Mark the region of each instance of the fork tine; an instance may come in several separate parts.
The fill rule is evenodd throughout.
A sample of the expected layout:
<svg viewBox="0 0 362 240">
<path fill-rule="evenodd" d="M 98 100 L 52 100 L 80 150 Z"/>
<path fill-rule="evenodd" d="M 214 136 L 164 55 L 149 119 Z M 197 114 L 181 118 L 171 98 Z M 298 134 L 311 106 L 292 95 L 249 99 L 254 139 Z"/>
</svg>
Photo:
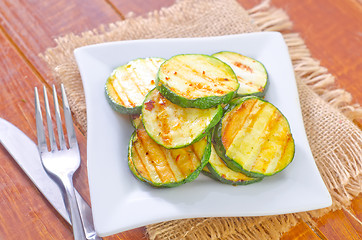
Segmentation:
<svg viewBox="0 0 362 240">
<path fill-rule="evenodd" d="M 66 126 L 69 144 L 70 147 L 76 146 L 77 144 L 77 142 L 74 128 L 72 118 L 70 109 L 68 101 L 66 95 L 65 91 L 64 86 L 65 85 L 61 84 L 61 89 L 63 104 L 64 115 Z"/>
<path fill-rule="evenodd" d="M 49 103 L 47 95 L 45 86 L 43 86 L 44 97 L 45 107 L 46 117 L 48 129 L 50 145 L 51 145 L 51 151 L 53 151 L 57 150 L 57 146 L 56 143 L 55 138 L 52 121 L 51 114 L 49 106 Z"/>
<path fill-rule="evenodd" d="M 35 104 L 35 108 L 36 124 L 37 134 L 38 146 L 40 153 L 47 152 L 47 145 L 44 130 L 42 115 L 40 105 L 39 97 L 37 87 L 35 87 L 34 90 Z"/>
<path fill-rule="evenodd" d="M 60 148 L 62 150 L 66 149 L 66 145 L 65 142 L 63 129 L 62 124 L 59 107 L 57 95 L 56 90 L 54 85 L 52 86 L 53 92 L 53 97 L 55 112 L 55 114 L 57 126 L 58 135 Z"/>
</svg>

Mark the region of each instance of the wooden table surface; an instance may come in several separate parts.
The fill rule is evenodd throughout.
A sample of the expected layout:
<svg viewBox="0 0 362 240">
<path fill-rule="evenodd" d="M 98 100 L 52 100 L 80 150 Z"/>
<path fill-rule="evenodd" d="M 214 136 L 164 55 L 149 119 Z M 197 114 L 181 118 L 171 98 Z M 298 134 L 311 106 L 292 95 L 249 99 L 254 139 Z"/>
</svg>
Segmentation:
<svg viewBox="0 0 362 240">
<path fill-rule="evenodd" d="M 34 116 L 33 88 L 45 85 L 49 90 L 53 80 L 49 70 L 38 54 L 44 52 L 46 48 L 55 46 L 53 39 L 71 32 L 76 33 L 95 28 L 101 24 L 105 24 L 124 19 L 126 14 L 132 11 L 137 15 L 143 15 L 149 11 L 159 9 L 164 6 L 170 6 L 174 1 L 160 0 L 72 0 L 29 1 L 25 0 L 0 0 L 0 7 L 0 104 L 0 117 L 12 122 L 28 135 L 32 140 L 36 140 Z M 362 103 L 362 5 L 360 0 L 272 0 L 271 4 L 281 8 L 287 12 L 294 24 L 294 31 L 299 32 L 310 49 L 313 57 L 320 60 L 322 65 L 328 68 L 330 72 L 337 77 L 337 86 L 344 88 L 352 94 L 355 103 Z M 72 229 L 51 206 L 22 171 L 5 149 L 1 145 L 0 150 L 0 239 L 12 240 L 27 239 L 72 239 Z M 362 195 L 360 194 L 353 202 L 348 212 L 344 210 L 336 211 L 316 220 L 317 226 L 312 228 L 302 221 L 287 233 L 281 239 L 362 239 Z M 75 186 L 89 203 L 89 196 L 86 167 L 86 137 L 79 127 L 77 132 L 82 158 L 82 166 L 75 176 Z M 144 239 L 145 228 L 141 227 L 109 237 L 104 239 Z M 246 9 L 258 4 L 261 0 L 238 0 Z M 359 221 L 352 217 L 351 212 Z"/>
</svg>

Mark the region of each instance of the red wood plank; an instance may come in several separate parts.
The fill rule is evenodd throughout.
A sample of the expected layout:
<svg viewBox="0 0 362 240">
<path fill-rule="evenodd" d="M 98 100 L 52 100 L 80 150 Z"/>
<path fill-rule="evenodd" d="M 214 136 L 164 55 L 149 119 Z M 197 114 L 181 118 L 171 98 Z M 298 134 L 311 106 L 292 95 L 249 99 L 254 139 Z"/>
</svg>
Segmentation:
<svg viewBox="0 0 362 240">
<path fill-rule="evenodd" d="M 44 63 L 38 58 L 37 54 L 44 51 L 46 47 L 54 46 L 53 38 L 70 32 L 78 33 L 96 27 L 101 23 L 106 23 L 121 19 L 129 11 L 133 11 L 137 14 L 143 14 L 150 10 L 157 9 L 168 2 L 160 4 L 156 1 L 138 1 L 105 2 L 101 0 L 84 1 L 78 0 L 70 2 L 62 1 L 36 1 L 32 2 L 16 0 L 6 0 L 0 2 L 0 23 L 5 36 L 0 35 L 0 73 L 2 73 L 0 95 L 0 102 L 7 104 L 0 105 L 0 116 L 13 122 L 35 140 L 32 97 L 33 87 L 41 85 L 41 78 L 46 78 L 49 73 Z M 329 68 L 332 74 L 338 76 L 338 83 L 352 93 L 360 103 L 360 79 L 361 59 L 355 56 L 360 56 L 360 36 L 361 8 L 355 0 L 341 1 L 324 0 L 318 1 L 275 0 L 271 3 L 284 8 L 289 14 L 294 23 L 295 29 L 302 34 L 312 52 L 313 56 L 321 60 L 323 65 Z M 47 239 L 51 237 L 55 239 L 71 239 L 70 227 L 57 214 L 40 194 L 12 160 L 1 146 L 0 155 L 0 239 Z M 355 236 L 359 232 L 348 217 L 340 212 L 336 212 L 321 220 L 318 228 L 330 238 Z M 112 237 L 112 239 L 143 239 L 144 228 L 140 228 Z M 285 236 L 298 236 L 302 239 L 313 235 L 302 222 L 300 226 L 295 228 Z M 76 177 L 82 182 L 76 182 L 77 186 L 82 188 L 83 193 L 87 195 L 86 171 L 84 167 Z M 361 196 L 352 205 L 353 212 L 361 219 Z M 85 156 L 85 139 L 78 131 L 78 141 L 80 137 L 82 156 Z M 246 0 L 238 0 L 248 6 L 252 5 Z M 117 5 L 121 3 L 126 5 Z"/>
<path fill-rule="evenodd" d="M 301 240 L 305 239 L 314 240 L 320 240 L 320 238 L 306 223 L 302 222 L 300 222 L 288 232 L 284 234 L 281 238 L 281 240 Z"/>
<path fill-rule="evenodd" d="M 55 46 L 54 38 L 73 32 L 78 33 L 96 28 L 100 25 L 116 21 L 123 18 L 115 11 L 111 5 L 102 0 L 91 0 L 85 1 L 81 0 L 67 1 L 64 0 L 60 1 L 55 0 L 47 1 L 8 0 L 0 1 L 0 22 L 1 26 L 5 31 L 9 38 L 21 51 L 28 60 L 34 67 L 44 78 L 50 78 L 50 73 L 45 63 L 39 58 L 38 54 L 43 52 L 49 47 Z"/>
<path fill-rule="evenodd" d="M 320 230 L 326 238 L 331 240 L 333 239 L 358 240 L 362 239 L 358 232 L 353 226 L 342 210 L 338 210 L 340 211 L 331 212 L 322 217 L 317 220 L 318 228 L 319 232 Z"/>
<path fill-rule="evenodd" d="M 50 237 L 56 239 L 71 239 L 72 235 L 69 227 L 59 215 L 41 195 L 3 147 L 1 147 L 0 154 L 0 233 L 0 239 L 34 239 L 38 237 L 45 239 Z M 1 117 L 10 121 L 26 133 L 30 138 L 35 139 L 35 134 L 34 129 L 35 123 L 33 115 L 34 110 L 33 97 L 33 87 L 41 85 L 37 77 L 18 54 L 7 40 L 4 35 L 0 33 L 0 67 L 0 73 L 2 76 L 0 79 L 0 92 L 1 100 L 0 111 Z"/>
<path fill-rule="evenodd" d="M 351 92 L 356 102 L 362 103 L 362 70 L 362 50 L 361 46 L 362 16 L 362 7 L 361 3 L 355 0 L 319 0 L 321 1 L 307 0 L 303 1 L 293 0 L 288 1 L 284 0 L 272 0 L 272 5 L 285 10 L 292 20 L 294 31 L 300 33 L 306 44 L 310 50 L 313 57 L 321 61 L 321 65 L 329 69 L 330 73 L 337 77 L 337 84 L 348 91 Z"/>
<path fill-rule="evenodd" d="M 151 12 L 157 10 L 159 10 L 164 7 L 168 7 L 174 4 L 176 0 L 131 0 L 133 1 L 125 0 L 106 0 L 111 4 L 120 12 L 124 15 L 126 15 L 131 12 L 135 15 L 137 16 L 141 15 L 146 17 L 146 13 Z"/>
<path fill-rule="evenodd" d="M 57 239 L 61 240 L 66 239 L 72 239 L 73 237 L 71 228 L 41 194 L 27 177 L 26 175 L 1 145 L 0 153 L 0 239 Z M 0 31 L 0 47 L 2 50 L 0 53 L 0 73 L 3 77 L 0 80 L 0 102 L 5 103 L 0 105 L 0 117 L 5 119 L 17 126 L 34 141 L 36 141 L 35 123 L 34 114 L 34 87 L 37 86 L 41 95 L 40 101 L 43 102 L 42 97 L 42 82 L 23 58 Z M 82 164 L 75 176 L 75 185 L 83 197 L 89 202 L 89 195 L 86 166 L 86 138 L 76 129 L 77 138 L 79 143 L 82 159 Z M 144 235 L 144 228 L 140 228 L 131 232 L 126 232 L 121 235 L 116 235 L 104 239 L 142 239 Z M 48 96 L 51 97 L 51 91 L 48 90 Z M 53 109 L 51 100 L 49 106 Z"/>
</svg>

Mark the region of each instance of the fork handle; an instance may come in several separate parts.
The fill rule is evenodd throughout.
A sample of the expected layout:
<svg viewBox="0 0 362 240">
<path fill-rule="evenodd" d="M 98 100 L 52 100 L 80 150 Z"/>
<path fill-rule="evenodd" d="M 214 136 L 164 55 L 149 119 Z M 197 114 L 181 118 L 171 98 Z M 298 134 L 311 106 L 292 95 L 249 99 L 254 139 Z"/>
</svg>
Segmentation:
<svg viewBox="0 0 362 240">
<path fill-rule="evenodd" d="M 77 202 L 73 184 L 73 178 L 72 180 L 73 175 L 68 175 L 64 177 L 63 177 L 62 181 L 64 185 L 66 195 L 66 199 L 65 203 L 69 214 L 73 229 L 74 239 L 77 240 L 85 240 L 87 239 L 84 232 L 83 228 L 83 224 L 81 218 Z"/>
</svg>

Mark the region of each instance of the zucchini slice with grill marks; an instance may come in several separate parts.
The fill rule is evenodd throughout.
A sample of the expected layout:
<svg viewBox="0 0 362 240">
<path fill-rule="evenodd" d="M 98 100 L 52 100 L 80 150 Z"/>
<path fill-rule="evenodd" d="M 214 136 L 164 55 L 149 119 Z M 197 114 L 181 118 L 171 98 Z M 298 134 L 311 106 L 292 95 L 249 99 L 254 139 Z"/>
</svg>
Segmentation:
<svg viewBox="0 0 362 240">
<path fill-rule="evenodd" d="M 242 173 L 231 170 L 217 154 L 213 146 L 211 146 L 211 153 L 209 161 L 207 165 L 206 166 L 207 169 L 204 168 L 203 171 L 206 175 L 223 183 L 234 185 L 246 185 L 257 182 L 261 181 L 263 178 L 257 178 L 249 177 Z"/>
<path fill-rule="evenodd" d="M 230 102 L 229 106 L 222 119 L 214 128 L 214 146 L 217 153 L 232 170 L 241 172 L 250 177 L 260 177 L 273 175 L 284 169 L 292 160 L 294 156 L 295 147 L 289 124 L 287 120 L 277 108 L 270 103 L 254 96 L 242 98 L 236 99 Z"/>
<path fill-rule="evenodd" d="M 175 187 L 185 183 L 193 181 L 200 173 L 207 163 L 209 159 L 211 151 L 211 135 L 210 133 L 199 141 L 187 147 L 178 149 L 166 149 L 158 144 L 150 138 L 143 127 L 139 127 L 132 135 L 129 145 L 129 160 L 133 162 L 133 165 L 136 172 L 132 171 L 132 166 L 129 167 L 134 175 L 141 180 L 146 182 L 155 187 Z"/>
<path fill-rule="evenodd" d="M 143 58 L 141 59 L 136 59 L 115 69 L 107 80 L 105 86 L 106 97 L 109 103 L 114 110 L 123 114 L 139 114 L 141 111 L 141 106 L 148 92 L 155 87 L 155 82 L 157 73 L 160 66 L 165 60 L 161 58 Z"/>
<path fill-rule="evenodd" d="M 156 89 L 153 89 L 146 97 L 142 109 L 142 122 L 147 132 L 154 141 L 168 149 L 173 148 L 181 148 L 192 144 L 198 141 L 206 135 L 212 127 L 214 127 L 221 118 L 223 113 L 223 108 L 219 105 L 215 107 L 206 109 L 186 108 L 181 107 L 169 101 Z"/>
<path fill-rule="evenodd" d="M 191 107 L 204 109 L 212 107 L 220 104 L 229 102 L 233 97 L 238 89 L 239 85 L 236 76 L 231 67 L 215 57 L 199 54 L 184 54 L 182 55 L 177 55 L 164 62 L 161 66 L 157 75 L 156 88 L 170 101 L 180 106 L 189 108 Z"/>
<path fill-rule="evenodd" d="M 265 94 L 268 83 L 268 75 L 266 70 L 263 64 L 256 60 L 252 58 L 233 52 L 224 51 L 211 55 L 217 58 L 228 64 L 233 70 L 236 75 L 239 82 L 240 86 L 237 92 L 237 96 L 242 96 L 253 95 L 263 97 Z"/>
</svg>

